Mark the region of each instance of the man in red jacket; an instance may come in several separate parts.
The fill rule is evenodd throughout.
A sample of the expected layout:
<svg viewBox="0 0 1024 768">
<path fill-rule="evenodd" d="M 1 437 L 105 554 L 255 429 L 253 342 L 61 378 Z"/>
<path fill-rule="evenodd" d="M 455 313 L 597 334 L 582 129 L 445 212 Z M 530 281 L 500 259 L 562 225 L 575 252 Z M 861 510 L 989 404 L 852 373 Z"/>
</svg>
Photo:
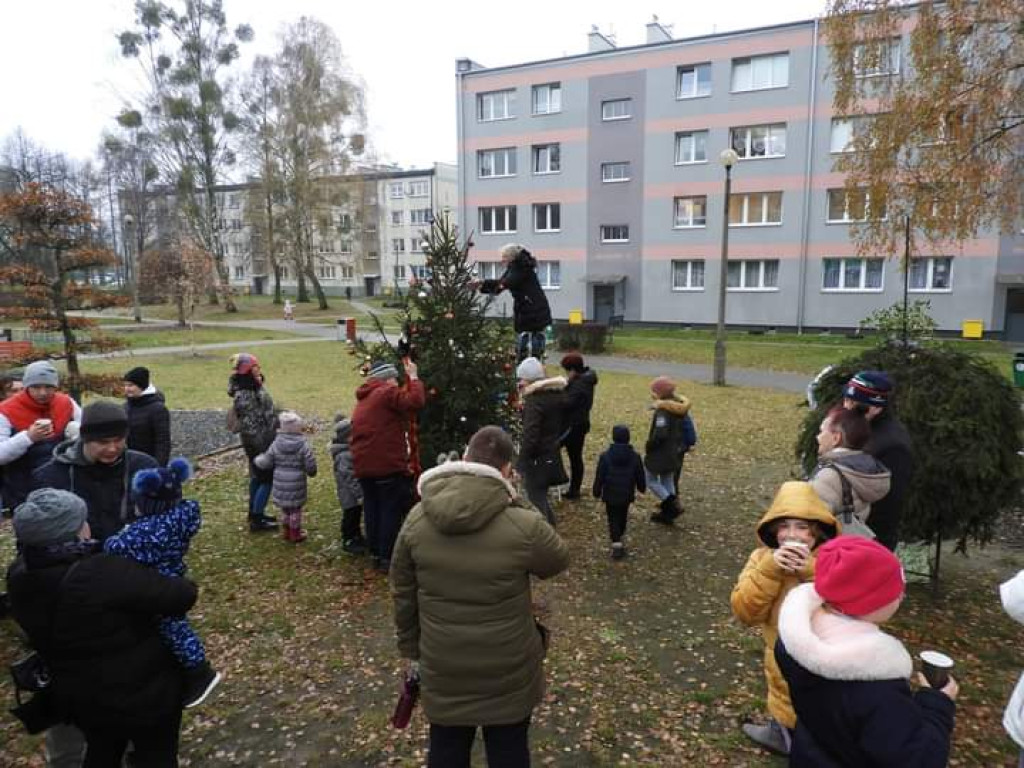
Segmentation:
<svg viewBox="0 0 1024 768">
<path fill-rule="evenodd" d="M 384 361 L 372 364 L 367 380 L 356 392 L 357 403 L 353 413 L 350 443 L 354 470 L 364 492 L 364 516 L 368 545 L 378 570 L 388 573 L 393 548 L 403 521 L 411 506 L 412 496 L 410 460 L 408 437 L 409 418 L 425 405 L 424 384 L 418 379 L 416 363 L 407 360 L 404 364 L 406 383 L 399 387 L 397 367 Z"/>
</svg>

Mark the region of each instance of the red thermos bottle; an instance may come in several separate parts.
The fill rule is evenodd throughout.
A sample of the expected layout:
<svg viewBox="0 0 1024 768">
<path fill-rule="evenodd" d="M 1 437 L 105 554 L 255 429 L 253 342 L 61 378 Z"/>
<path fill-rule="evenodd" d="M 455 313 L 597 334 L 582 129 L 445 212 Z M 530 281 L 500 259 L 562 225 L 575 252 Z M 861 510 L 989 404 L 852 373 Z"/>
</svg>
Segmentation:
<svg viewBox="0 0 1024 768">
<path fill-rule="evenodd" d="M 418 675 L 413 672 L 408 672 L 405 676 L 401 693 L 395 708 L 391 721 L 394 728 L 403 730 L 408 725 L 420 694 L 420 683 Z"/>
</svg>

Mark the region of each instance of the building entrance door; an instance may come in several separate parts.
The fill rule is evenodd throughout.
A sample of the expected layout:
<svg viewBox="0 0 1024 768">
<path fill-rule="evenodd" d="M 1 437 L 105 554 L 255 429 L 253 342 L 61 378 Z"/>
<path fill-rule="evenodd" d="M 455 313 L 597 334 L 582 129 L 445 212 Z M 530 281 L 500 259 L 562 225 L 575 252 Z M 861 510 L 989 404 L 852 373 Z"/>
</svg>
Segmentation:
<svg viewBox="0 0 1024 768">
<path fill-rule="evenodd" d="M 1008 289 L 1006 303 L 1005 340 L 1013 342 L 1024 342 L 1024 289 Z"/>
<path fill-rule="evenodd" d="M 594 319 L 597 323 L 603 324 L 607 324 L 611 316 L 615 314 L 615 285 L 593 285 L 593 291 Z"/>
</svg>

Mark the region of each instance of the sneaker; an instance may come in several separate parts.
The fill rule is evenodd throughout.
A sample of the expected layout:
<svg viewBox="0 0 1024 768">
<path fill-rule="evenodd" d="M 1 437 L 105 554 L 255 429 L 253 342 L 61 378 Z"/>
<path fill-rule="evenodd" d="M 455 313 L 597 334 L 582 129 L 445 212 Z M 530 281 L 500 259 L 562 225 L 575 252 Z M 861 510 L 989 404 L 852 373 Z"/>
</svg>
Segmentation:
<svg viewBox="0 0 1024 768">
<path fill-rule="evenodd" d="M 621 542 L 613 542 L 611 549 L 611 555 L 612 559 L 622 559 L 626 557 L 626 550 L 624 546 Z"/>
<path fill-rule="evenodd" d="M 346 553 L 357 556 L 366 554 L 367 550 L 365 541 L 362 537 L 343 540 L 342 548 Z"/>
<path fill-rule="evenodd" d="M 774 719 L 765 724 L 746 723 L 742 725 L 742 731 L 751 740 L 774 754 L 785 756 L 789 755 L 791 740 L 787 731 Z"/>
<path fill-rule="evenodd" d="M 249 531 L 255 533 L 277 530 L 278 526 L 277 520 L 266 516 L 254 516 L 249 518 Z"/>
<path fill-rule="evenodd" d="M 185 708 L 192 708 L 202 703 L 219 683 L 222 677 L 220 673 L 215 671 L 206 660 L 205 661 L 196 667 L 184 670 L 183 699 Z"/>
<path fill-rule="evenodd" d="M 672 526 L 674 524 L 672 519 L 666 517 L 661 511 L 653 513 L 650 517 L 650 521 L 668 526 Z"/>
</svg>

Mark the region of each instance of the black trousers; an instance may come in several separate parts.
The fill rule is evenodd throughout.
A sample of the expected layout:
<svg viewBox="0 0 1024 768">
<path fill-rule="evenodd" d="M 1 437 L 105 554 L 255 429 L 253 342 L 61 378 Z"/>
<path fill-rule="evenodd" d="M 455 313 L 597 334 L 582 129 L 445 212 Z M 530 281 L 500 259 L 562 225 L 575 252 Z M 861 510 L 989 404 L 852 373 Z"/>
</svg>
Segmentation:
<svg viewBox="0 0 1024 768">
<path fill-rule="evenodd" d="M 153 726 L 104 729 L 84 729 L 87 748 L 82 768 L 121 768 L 124 754 L 129 742 L 133 745 L 132 765 L 138 768 L 178 768 L 178 749 L 181 714 L 180 710 L 172 715 L 168 715 L 166 721 Z"/>
<path fill-rule="evenodd" d="M 363 514 L 363 509 L 362 505 L 357 505 L 343 510 L 341 526 L 342 540 L 345 541 L 363 539 L 361 525 Z"/>
<path fill-rule="evenodd" d="M 403 522 L 411 507 L 412 498 L 411 479 L 402 473 L 379 478 L 360 478 L 364 496 L 364 518 L 368 548 L 373 556 L 379 558 L 384 565 L 390 563 L 394 545 Z"/>
<path fill-rule="evenodd" d="M 530 768 L 530 759 L 528 737 L 530 717 L 517 724 L 482 727 L 488 768 Z M 442 726 L 431 723 L 428 762 L 428 768 L 470 768 L 470 759 L 477 726 Z"/>
<path fill-rule="evenodd" d="M 583 450 L 587 432 L 582 426 L 578 425 L 572 427 L 562 442 L 566 450 L 570 466 L 570 482 L 568 492 L 568 496 L 579 496 L 584 473 Z"/>
<path fill-rule="evenodd" d="M 608 522 L 609 534 L 612 542 L 621 542 L 626 530 L 629 508 L 630 504 L 606 504 L 606 511 Z"/>
</svg>

